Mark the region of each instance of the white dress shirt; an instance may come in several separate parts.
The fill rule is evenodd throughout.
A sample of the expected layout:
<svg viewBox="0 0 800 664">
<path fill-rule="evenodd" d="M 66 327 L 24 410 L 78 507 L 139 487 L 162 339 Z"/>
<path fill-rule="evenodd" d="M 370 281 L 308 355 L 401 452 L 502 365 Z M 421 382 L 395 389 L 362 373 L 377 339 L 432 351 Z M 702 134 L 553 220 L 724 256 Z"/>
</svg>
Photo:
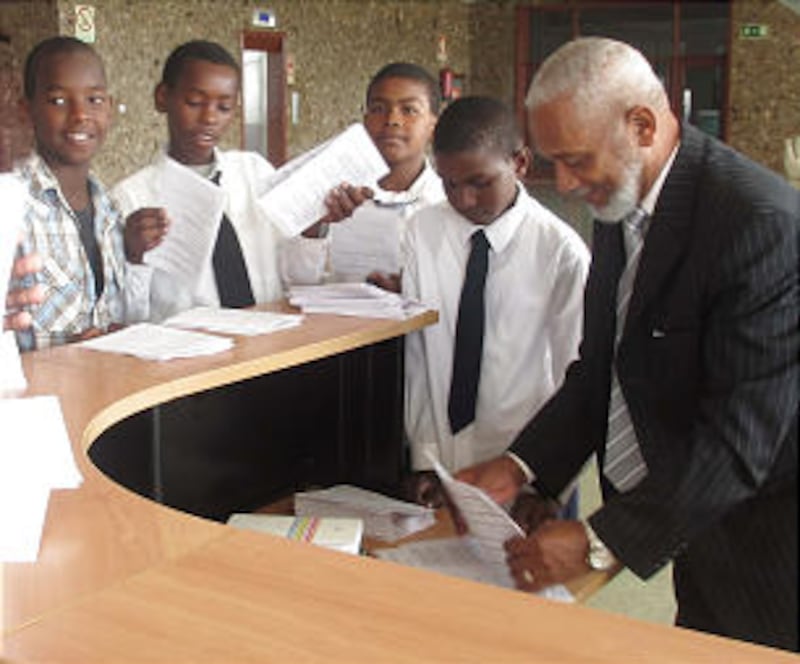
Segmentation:
<svg viewBox="0 0 800 664">
<path fill-rule="evenodd" d="M 283 237 L 279 230 L 267 219 L 256 203 L 265 182 L 275 170 L 259 153 L 252 152 L 215 150 L 215 166 L 212 173 L 221 172 L 220 186 L 226 194 L 225 212 L 236 231 L 247 268 L 255 300 L 259 304 L 281 298 L 283 294 L 278 268 L 278 253 Z M 220 306 L 211 259 L 203 268 L 197 288 L 191 294 L 177 284 L 175 278 L 153 269 L 150 297 L 150 320 L 159 320 L 195 305 Z M 126 218 L 139 208 L 159 206 L 159 184 L 166 162 L 172 158 L 161 152 L 151 164 L 118 183 L 111 192 Z"/>
<path fill-rule="evenodd" d="M 470 235 L 478 228 L 455 211 L 446 201 L 423 210 L 410 220 L 406 237 L 407 260 L 403 275 L 403 293 L 420 300 L 439 311 L 439 322 L 406 337 L 406 434 L 410 443 L 412 467 L 417 470 L 431 467 L 425 453 L 430 453 L 453 471 L 501 454 L 530 419 L 561 384 L 568 364 L 576 357 L 582 330 L 583 292 L 589 264 L 589 253 L 582 239 L 573 230 L 519 187 L 516 204 L 484 229 L 491 247 L 485 290 L 486 317 L 482 361 L 475 420 L 454 437 L 450 430 L 447 412 L 459 299 L 470 248 Z"/>
<path fill-rule="evenodd" d="M 405 253 L 405 237 L 408 220 L 422 208 L 445 200 L 445 194 L 439 177 L 427 161 L 424 169 L 408 189 L 400 192 L 384 190 L 379 187 L 375 188 L 373 201 L 366 201 L 354 211 L 350 218 L 330 225 L 328 236 L 324 238 L 311 238 L 299 237 L 290 239 L 285 243 L 281 256 L 281 274 L 286 284 L 312 284 L 328 281 L 349 280 L 347 275 L 332 274 L 330 263 L 330 247 L 332 238 L 340 224 L 368 222 L 378 207 L 381 215 L 394 214 L 400 227 L 400 248 L 401 260 Z"/>
</svg>

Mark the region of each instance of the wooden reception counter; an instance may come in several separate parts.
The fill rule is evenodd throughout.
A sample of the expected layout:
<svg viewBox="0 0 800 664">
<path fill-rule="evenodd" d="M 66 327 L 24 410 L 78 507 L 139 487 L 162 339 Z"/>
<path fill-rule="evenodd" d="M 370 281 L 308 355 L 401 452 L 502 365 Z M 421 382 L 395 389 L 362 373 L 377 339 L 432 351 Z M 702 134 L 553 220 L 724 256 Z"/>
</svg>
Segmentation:
<svg viewBox="0 0 800 664">
<path fill-rule="evenodd" d="M 3 565 L 3 661 L 94 662 L 284 662 L 317 661 L 378 662 L 458 661 L 625 662 L 798 662 L 791 654 L 683 630 L 648 624 L 575 605 L 558 604 L 532 596 L 361 557 L 350 556 L 255 533 L 241 531 L 172 508 L 122 487 L 97 469 L 89 457 L 89 448 L 132 417 L 172 401 L 278 372 L 291 373 L 308 364 L 373 348 L 435 320 L 431 312 L 405 322 L 310 315 L 301 328 L 256 338 L 237 338 L 235 348 L 217 356 L 161 364 L 67 347 L 33 353 L 23 358 L 31 394 L 58 394 L 84 482 L 80 489 L 52 493 L 39 558 L 34 564 Z"/>
</svg>

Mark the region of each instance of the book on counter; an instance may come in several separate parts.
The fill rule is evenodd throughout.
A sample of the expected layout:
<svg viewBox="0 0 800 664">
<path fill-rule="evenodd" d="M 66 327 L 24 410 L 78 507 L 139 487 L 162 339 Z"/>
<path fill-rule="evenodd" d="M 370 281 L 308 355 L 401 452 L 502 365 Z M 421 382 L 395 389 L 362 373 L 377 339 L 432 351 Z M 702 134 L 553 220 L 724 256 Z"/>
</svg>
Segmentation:
<svg viewBox="0 0 800 664">
<path fill-rule="evenodd" d="M 364 527 L 363 520 L 356 518 L 345 518 L 306 516 L 293 516 L 253 513 L 235 513 L 229 517 L 227 524 L 235 527 L 262 532 L 297 541 L 308 542 L 316 545 L 346 553 L 359 554 Z"/>
</svg>

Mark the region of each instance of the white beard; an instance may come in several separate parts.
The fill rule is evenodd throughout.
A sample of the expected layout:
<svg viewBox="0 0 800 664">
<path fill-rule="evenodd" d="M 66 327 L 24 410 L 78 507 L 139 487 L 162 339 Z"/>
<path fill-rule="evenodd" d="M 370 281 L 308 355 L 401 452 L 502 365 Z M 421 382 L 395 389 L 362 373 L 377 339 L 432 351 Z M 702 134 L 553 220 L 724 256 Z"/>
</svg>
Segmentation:
<svg viewBox="0 0 800 664">
<path fill-rule="evenodd" d="M 617 223 L 635 209 L 639 201 L 639 195 L 643 165 L 642 161 L 632 154 L 625 164 L 620 185 L 618 189 L 610 195 L 608 203 L 602 207 L 598 208 L 589 204 L 590 209 L 596 219 L 608 223 Z"/>
</svg>

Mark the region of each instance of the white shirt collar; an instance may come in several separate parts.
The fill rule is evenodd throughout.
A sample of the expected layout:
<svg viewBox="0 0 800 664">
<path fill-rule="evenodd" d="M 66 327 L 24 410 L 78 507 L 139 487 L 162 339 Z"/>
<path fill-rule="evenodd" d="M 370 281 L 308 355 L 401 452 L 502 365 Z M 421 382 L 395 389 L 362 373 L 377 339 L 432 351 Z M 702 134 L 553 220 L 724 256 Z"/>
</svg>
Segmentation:
<svg viewBox="0 0 800 664">
<path fill-rule="evenodd" d="M 640 206 L 648 215 L 652 217 L 659 196 L 667 176 L 676 157 L 680 144 L 678 143 L 673 150 L 650 189 L 640 202 Z"/>
<path fill-rule="evenodd" d="M 471 236 L 479 229 L 483 230 L 492 249 L 495 253 L 502 252 L 512 239 L 524 217 L 527 206 L 527 194 L 522 184 L 517 181 L 517 194 L 514 204 L 489 224 L 483 226 L 470 222 L 461 215 L 457 215 L 464 222 L 461 226 L 461 239 L 465 246 L 469 245 Z"/>
</svg>

